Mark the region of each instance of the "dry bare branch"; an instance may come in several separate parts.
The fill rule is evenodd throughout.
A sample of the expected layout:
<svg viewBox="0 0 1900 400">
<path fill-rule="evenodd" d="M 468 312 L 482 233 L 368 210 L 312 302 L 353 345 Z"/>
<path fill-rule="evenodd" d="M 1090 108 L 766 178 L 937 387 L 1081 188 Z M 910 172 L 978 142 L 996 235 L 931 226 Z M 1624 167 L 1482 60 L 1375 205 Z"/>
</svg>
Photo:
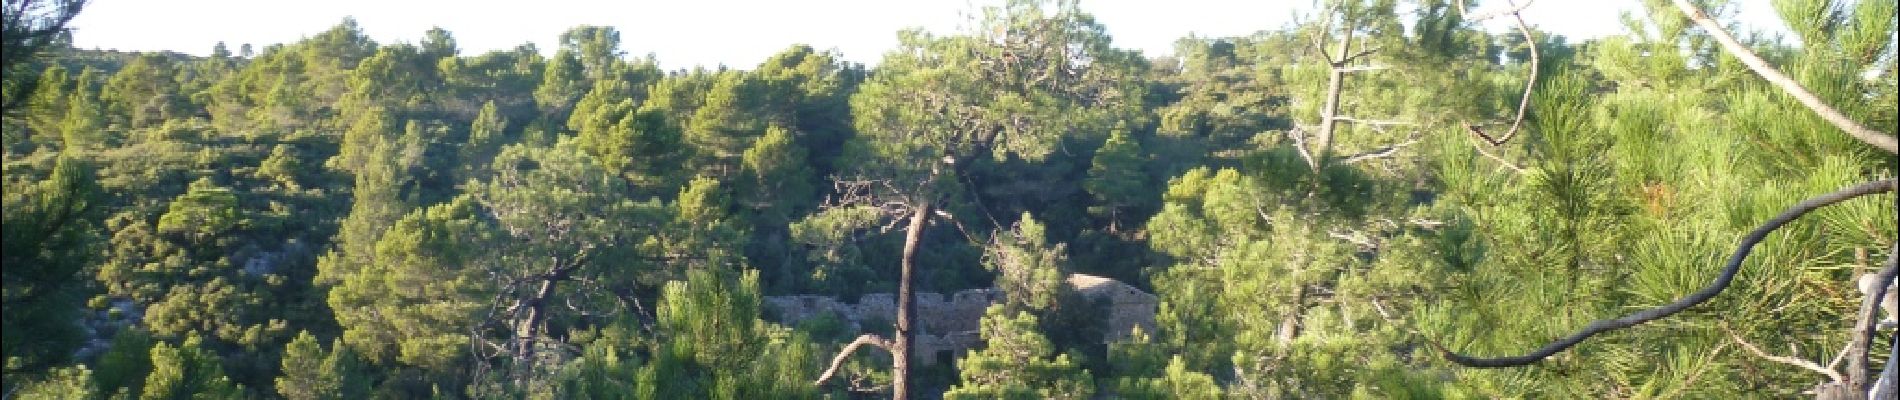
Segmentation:
<svg viewBox="0 0 1900 400">
<path fill-rule="evenodd" d="M 1318 164 L 1316 160 L 1308 149 L 1305 140 L 1305 132 L 1297 127 L 1290 131 L 1286 134 L 1294 143 L 1294 147 L 1297 153 L 1306 164 L 1311 168 L 1317 170 Z"/>
<path fill-rule="evenodd" d="M 1370 65 L 1366 66 L 1344 67 L 1336 68 L 1336 70 L 1342 73 L 1348 73 L 1383 70 L 1389 69 L 1392 67 L 1381 65 Z"/>
<path fill-rule="evenodd" d="M 1368 47 L 1370 48 L 1363 49 L 1353 54 L 1343 57 L 1338 60 L 1334 61 L 1334 64 L 1344 65 L 1352 62 L 1356 60 L 1376 53 L 1379 49 L 1376 47 Z"/>
<path fill-rule="evenodd" d="M 1533 1 L 1528 0 L 1521 4 L 1517 4 L 1504 9 L 1494 10 L 1475 15 L 1471 15 L 1466 8 L 1464 1 L 1460 0 L 1456 2 L 1460 13 L 1466 15 L 1463 19 L 1473 22 L 1479 22 L 1507 14 L 1517 14 L 1529 6 Z"/>
<path fill-rule="evenodd" d="M 1826 103 L 1799 83 L 1782 73 L 1734 38 L 1729 32 L 1695 5 L 1687 0 L 1673 0 L 1674 4 L 1694 22 L 1716 40 L 1731 55 L 1775 86 L 1790 95 L 1827 121 L 1856 139 L 1891 153 L 1900 153 L 1900 145 L 1893 134 L 1876 131 L 1860 124 Z"/>
<path fill-rule="evenodd" d="M 1537 48 L 1538 47 L 1533 34 L 1519 12 L 1531 3 L 1527 1 L 1523 6 L 1515 6 L 1506 12 L 1514 17 L 1516 27 L 1524 39 L 1529 51 L 1530 61 L 1528 68 L 1526 84 L 1516 114 L 1508 131 L 1499 137 L 1494 138 L 1478 127 L 1467 123 L 1464 126 L 1474 134 L 1480 137 L 1493 146 L 1498 146 L 1509 141 L 1518 134 L 1527 113 L 1532 93 L 1535 87 L 1541 58 Z M 1478 19 L 1466 18 L 1474 21 L 1490 18 L 1489 16 L 1482 16 Z M 1459 1 L 1459 9 L 1463 12 L 1463 2 Z M 1511 4 L 1511 0 L 1506 0 L 1507 4 Z"/>
<path fill-rule="evenodd" d="M 1353 123 L 1371 126 L 1387 126 L 1402 125 L 1406 126 L 1413 125 L 1413 123 L 1408 121 L 1378 120 L 1374 120 L 1351 117 L 1335 117 L 1336 121 Z"/>
<path fill-rule="evenodd" d="M 1822 366 L 1808 360 L 1795 357 L 1783 356 L 1776 356 L 1765 352 L 1755 345 L 1745 340 L 1738 334 L 1732 331 L 1727 331 L 1730 338 L 1749 352 L 1761 358 L 1771 361 L 1798 367 L 1828 376 L 1832 382 L 1841 382 L 1846 379 L 1837 371 Z"/>
<path fill-rule="evenodd" d="M 835 356 L 830 365 L 812 384 L 817 385 L 822 385 L 836 374 L 844 362 L 862 346 L 868 345 L 891 351 L 892 345 L 890 341 L 874 334 L 865 334 L 858 337 L 846 346 Z"/>
<path fill-rule="evenodd" d="M 1707 301 L 1727 288 L 1756 244 L 1786 224 L 1814 210 L 1848 200 L 1872 194 L 1891 192 L 1895 190 L 1896 180 L 1889 179 L 1864 183 L 1802 201 L 1761 225 L 1746 235 L 1719 275 L 1710 285 L 1674 302 L 1638 312 L 1619 318 L 1594 321 L 1578 332 L 1550 343 L 1528 354 L 1493 358 L 1479 358 L 1456 353 L 1434 343 L 1447 360 L 1467 367 L 1490 368 L 1522 366 L 1535 363 L 1570 348 L 1595 335 L 1640 324 L 1675 314 Z M 1854 358 L 1850 356 L 1850 377 L 1857 365 L 1864 370 L 1865 357 Z M 1894 264 L 1891 260 L 1882 274 L 1890 279 L 1894 276 Z M 1857 340 L 1864 340 L 1871 330 L 1858 330 Z"/>
<path fill-rule="evenodd" d="M 1524 173 L 1525 169 L 1516 165 L 1512 162 L 1498 155 L 1491 152 L 1482 144 L 1478 143 L 1474 140 L 1472 144 L 1478 153 L 1497 162 L 1501 165 L 1511 170 L 1516 173 L 1520 174 Z M 1477 133 L 1481 136 L 1483 133 Z"/>
<path fill-rule="evenodd" d="M 1342 159 L 1341 164 L 1350 164 L 1367 160 L 1389 157 L 1404 148 L 1417 143 L 1419 139 L 1411 139 L 1406 141 L 1377 149 L 1349 156 Z"/>
</svg>

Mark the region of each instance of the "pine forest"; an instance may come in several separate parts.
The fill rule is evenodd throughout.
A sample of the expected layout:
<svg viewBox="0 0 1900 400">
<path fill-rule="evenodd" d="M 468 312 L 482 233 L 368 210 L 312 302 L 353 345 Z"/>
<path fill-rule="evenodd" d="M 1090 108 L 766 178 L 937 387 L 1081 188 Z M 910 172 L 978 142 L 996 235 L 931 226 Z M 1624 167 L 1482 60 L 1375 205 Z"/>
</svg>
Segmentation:
<svg viewBox="0 0 1900 400">
<path fill-rule="evenodd" d="M 1893 0 L 1640 0 L 1615 35 L 1579 40 L 1539 29 L 1529 0 L 1325 0 L 1251 36 L 1179 38 L 1171 55 L 1126 49 L 1076 0 L 1013 0 L 971 9 L 962 29 L 894 31 L 899 44 L 869 65 L 799 43 L 754 64 L 667 70 L 613 26 L 573 26 L 552 45 L 467 53 L 440 27 L 399 42 L 374 41 L 353 18 L 290 43 L 215 47 L 207 56 L 75 48 L 66 22 L 99 5 L 80 0 L 4 0 L 4 380 L 4 399 L 880 399 L 1091 399 L 1890 398 L 1895 395 L 1896 146 L 1898 5 Z M 1735 23 L 1740 7 L 1770 7 L 1789 30 L 1770 34 Z"/>
</svg>

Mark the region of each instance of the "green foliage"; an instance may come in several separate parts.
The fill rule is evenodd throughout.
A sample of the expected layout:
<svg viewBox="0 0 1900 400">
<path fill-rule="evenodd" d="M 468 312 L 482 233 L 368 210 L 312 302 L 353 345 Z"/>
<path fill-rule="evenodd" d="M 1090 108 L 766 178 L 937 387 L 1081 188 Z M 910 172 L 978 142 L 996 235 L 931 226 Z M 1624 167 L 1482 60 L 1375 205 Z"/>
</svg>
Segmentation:
<svg viewBox="0 0 1900 400">
<path fill-rule="evenodd" d="M 1094 394 L 1095 384 L 1090 372 L 1081 368 L 1068 354 L 1052 355 L 1054 350 L 1049 341 L 1037 332 L 1037 319 L 1028 313 L 1018 313 L 1013 317 L 1007 316 L 1002 307 L 991 307 L 981 322 L 981 333 L 985 343 L 984 349 L 970 354 L 959 362 L 961 383 L 945 393 L 945 399 L 1087 399 Z"/>
<path fill-rule="evenodd" d="M 101 393 L 111 393 L 116 397 L 142 393 L 147 376 L 154 370 L 154 360 L 151 355 L 156 342 L 149 334 L 137 329 L 126 329 L 114 336 L 108 351 L 101 355 L 95 366 L 97 371 L 92 375 Z"/>
<path fill-rule="evenodd" d="M 71 148 L 84 148 L 106 144 L 108 122 L 95 84 L 99 81 L 95 70 L 88 68 L 79 75 L 77 86 L 66 101 L 67 106 L 60 127 L 63 146 Z"/>
<path fill-rule="evenodd" d="M 1056 306 L 1057 299 L 1065 288 L 1063 266 L 1066 261 L 1065 244 L 1049 245 L 1044 227 L 1029 214 L 1025 212 L 1011 229 L 1000 233 L 994 237 L 985 257 L 985 266 L 996 273 L 996 286 L 1004 293 L 1008 311 L 1044 311 Z"/>
<path fill-rule="evenodd" d="M 203 178 L 191 184 L 188 192 L 171 202 L 168 211 L 159 217 L 157 227 L 160 234 L 179 235 L 193 242 L 205 243 L 236 227 L 240 219 L 237 207 L 237 197 L 230 189 L 219 186 L 208 178 Z"/>
<path fill-rule="evenodd" d="M 368 386 L 365 377 L 360 376 L 356 359 L 340 341 L 334 342 L 328 351 L 324 350 L 315 337 L 307 332 L 300 332 L 298 336 L 286 346 L 282 360 L 282 370 L 284 375 L 276 379 L 277 393 L 287 399 L 298 400 L 337 399 L 353 399 L 367 396 Z"/>
<path fill-rule="evenodd" d="M 901 32 L 899 49 L 888 53 L 880 69 L 851 100 L 858 131 L 879 143 L 879 151 L 899 166 L 919 167 L 917 160 L 933 160 L 944 156 L 1005 159 L 1012 156 L 1034 161 L 1047 157 L 1064 138 L 1105 131 L 1111 122 L 1125 120 L 1140 92 L 1123 81 L 1138 64 L 1136 57 L 1111 47 L 1102 27 L 1071 3 L 1057 3 L 1051 11 L 1037 1 L 1011 1 L 1005 7 L 985 9 L 981 27 L 971 36 L 938 37 L 917 31 Z M 997 37 L 1006 31 L 1026 38 L 1004 41 Z M 1005 53 L 1021 60 L 998 62 Z"/>
<path fill-rule="evenodd" d="M 93 385 L 92 373 L 84 364 L 72 367 L 67 367 L 54 369 L 45 380 L 28 383 L 20 386 L 17 390 L 8 397 L 26 400 L 86 399 L 99 397 Z"/>
<path fill-rule="evenodd" d="M 172 60 L 163 54 L 149 53 L 135 58 L 112 76 L 102 89 L 101 100 L 105 102 L 110 114 L 126 116 L 131 127 L 138 128 L 184 116 L 188 105 L 175 78 L 178 74 Z"/>
<path fill-rule="evenodd" d="M 589 99 L 604 98 L 620 99 L 614 102 L 575 111 L 569 125 L 578 131 L 575 145 L 599 159 L 604 167 L 624 175 L 639 188 L 649 190 L 668 187 L 679 172 L 673 169 L 679 153 L 679 133 L 666 120 L 663 113 L 639 106 L 623 96 L 607 95 L 594 96 L 603 89 L 597 86 L 581 104 L 586 108 Z M 602 81 L 603 86 L 614 81 Z"/>
<path fill-rule="evenodd" d="M 40 74 L 38 83 L 34 86 L 36 90 L 27 104 L 27 127 L 33 136 L 58 135 L 62 130 L 62 123 L 69 108 L 68 100 L 73 79 L 65 68 L 54 64 Z M 13 147 L 15 140 L 28 141 L 32 138 L 11 138 L 12 130 L 9 130 L 8 148 Z M 42 138 L 38 141 L 49 141 L 49 138 Z"/>
<path fill-rule="evenodd" d="M 98 233 L 97 219 L 101 200 L 94 172 L 88 163 L 72 157 L 60 156 L 45 179 L 36 179 L 9 165 L 5 173 L 4 222 L 0 223 L 4 246 L 0 251 L 0 277 L 4 285 L 4 311 L 0 313 L 0 321 L 10 328 L 0 331 L 5 338 L 0 348 L 0 356 L 4 356 L 6 375 L 37 372 L 63 362 L 72 349 L 83 341 L 77 320 L 85 293 L 83 269 L 97 260 Z"/>
<path fill-rule="evenodd" d="M 332 307 L 343 311 L 343 299 L 359 299 L 365 303 L 352 303 L 348 313 L 338 313 L 338 322 L 344 328 L 343 340 L 370 360 L 393 360 L 432 371 L 449 371 L 463 366 L 469 327 L 477 324 L 493 286 L 488 276 L 495 267 L 490 266 L 485 251 L 495 239 L 494 228 L 478 218 L 475 201 L 465 196 L 444 204 L 418 210 L 396 222 L 376 243 L 376 263 L 350 276 L 331 291 Z"/>
<path fill-rule="evenodd" d="M 1090 212 L 1098 217 L 1108 221 L 1110 233 L 1118 231 L 1123 219 L 1123 213 L 1146 208 L 1153 204 L 1148 176 L 1145 172 L 1145 155 L 1139 143 L 1129 136 L 1125 125 L 1115 130 L 1095 155 L 1083 186 L 1101 206 L 1091 207 Z"/>
<path fill-rule="evenodd" d="M 39 62 L 8 56 L 0 160 L 5 186 L 3 389 L 20 397 L 757 398 L 844 396 L 810 384 L 839 343 L 858 332 L 889 331 L 890 318 L 810 320 L 797 331 L 765 320 L 763 294 L 810 294 L 850 300 L 896 287 L 906 206 L 934 205 L 915 257 L 920 291 L 1000 287 L 1005 300 L 980 322 L 987 345 L 952 366 L 912 372 L 913 392 L 968 397 L 1264 398 L 1799 397 L 1815 377 L 1735 350 L 1729 334 L 1809 360 L 1832 359 L 1859 297 L 1840 286 L 1896 240 L 1891 194 L 1830 206 L 1777 232 L 1755 252 L 1730 291 L 1689 312 L 1590 341 L 1541 366 L 1511 370 L 1453 369 L 1430 352 L 1433 343 L 1482 356 L 1522 352 L 1592 321 L 1667 302 L 1704 285 L 1734 239 L 1799 199 L 1894 174 L 1895 159 L 1849 138 L 1728 56 L 1664 0 L 1624 17 L 1627 34 L 1574 42 L 1553 34 L 1488 33 L 1452 1 L 1326 1 L 1294 25 L 1241 37 L 1186 37 L 1166 56 L 1115 48 L 1105 28 L 1075 2 L 1017 0 L 974 11 L 966 31 L 906 31 L 873 70 L 808 45 L 791 45 L 747 71 L 722 67 L 661 71 L 654 57 L 629 58 L 616 28 L 584 25 L 565 32 L 549 57 L 533 45 L 465 56 L 451 33 L 435 28 L 410 41 L 379 45 L 352 19 L 299 41 L 233 52 L 221 44 L 207 57 L 74 49 L 55 39 Z M 1771 5 L 1790 28 L 1788 39 L 1742 34 L 1748 45 L 1849 117 L 1884 132 L 1897 129 L 1892 1 L 1778 0 Z M 1156 330 L 1099 350 L 1106 309 L 1062 285 L 1065 272 L 1110 276 L 1156 294 Z M 1529 77 L 1538 81 L 1522 131 L 1499 146 L 1472 139 L 1464 124 L 1500 133 Z M 1335 67 L 1342 67 L 1337 126 L 1325 150 L 1311 142 Z M 848 360 L 853 389 L 892 381 L 881 354 Z M 1340 44 L 1363 57 L 1334 66 Z"/>
<path fill-rule="evenodd" d="M 203 348 L 199 337 L 191 336 L 175 347 L 167 343 L 161 343 L 152 348 L 151 355 L 153 370 L 145 380 L 144 389 L 139 396 L 140 399 L 214 399 L 239 397 L 244 388 L 235 384 L 227 377 L 217 355 Z"/>
<path fill-rule="evenodd" d="M 1190 370 L 1180 355 L 1168 356 L 1161 347 L 1151 343 L 1147 333 L 1137 332 L 1127 343 L 1110 344 L 1109 364 L 1113 369 L 1113 379 L 1107 388 L 1114 397 L 1136 399 L 1222 399 L 1222 392 L 1212 376 Z"/>
<path fill-rule="evenodd" d="M 788 130 L 776 126 L 766 130 L 765 134 L 742 154 L 739 192 L 736 200 L 742 207 L 756 212 L 761 225 L 781 227 L 789 223 L 794 215 L 808 209 L 817 193 L 817 188 L 813 182 L 816 177 L 809 160 L 807 150 L 796 142 Z"/>
<path fill-rule="evenodd" d="M 888 252 L 892 240 L 875 240 L 864 233 L 880 223 L 880 210 L 867 206 L 830 208 L 814 213 L 792 224 L 789 229 L 792 241 L 802 246 L 806 264 L 813 266 L 810 271 L 783 278 L 803 283 L 801 287 L 826 293 L 837 293 L 847 297 L 865 293 L 863 282 L 872 281 L 877 275 L 871 266 L 875 255 Z"/>
</svg>

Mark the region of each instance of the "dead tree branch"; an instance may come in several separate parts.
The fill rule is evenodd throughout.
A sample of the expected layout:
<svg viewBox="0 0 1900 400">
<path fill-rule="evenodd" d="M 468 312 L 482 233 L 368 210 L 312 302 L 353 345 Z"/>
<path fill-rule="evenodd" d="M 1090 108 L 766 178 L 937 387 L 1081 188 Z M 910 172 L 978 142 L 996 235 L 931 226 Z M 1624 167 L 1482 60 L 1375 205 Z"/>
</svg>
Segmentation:
<svg viewBox="0 0 1900 400">
<path fill-rule="evenodd" d="M 1832 382 L 1842 382 L 1846 380 L 1839 372 L 1802 358 L 1787 356 L 1776 356 L 1768 353 L 1744 339 L 1732 330 L 1727 332 L 1731 339 L 1749 352 L 1761 358 L 1778 363 L 1799 367 L 1805 369 L 1828 376 Z"/>
<path fill-rule="evenodd" d="M 1895 190 L 1897 180 L 1887 179 L 1857 185 L 1800 202 L 1755 229 L 1746 235 L 1717 278 L 1710 285 L 1674 302 L 1628 315 L 1620 318 L 1595 321 L 1576 333 L 1553 342 L 1526 355 L 1491 358 L 1474 357 L 1456 353 L 1440 346 L 1439 350 L 1446 359 L 1460 365 L 1481 368 L 1513 367 L 1532 364 L 1568 349 L 1595 335 L 1636 325 L 1675 314 L 1707 301 L 1727 288 L 1756 244 L 1786 224 L 1814 210 L 1851 199 L 1872 194 L 1891 192 Z M 1882 273 L 1891 280 L 1893 276 L 1893 262 Z M 1864 329 L 1858 336 L 1864 338 L 1872 332 Z M 1859 362 L 1864 370 L 1865 357 L 1861 357 Z M 1850 369 L 1854 368 L 1854 360 L 1850 355 Z"/>
<path fill-rule="evenodd" d="M 1413 125 L 1413 122 L 1404 121 L 1382 120 L 1374 120 L 1351 117 L 1345 117 L 1341 116 L 1334 119 L 1337 121 L 1373 126 L 1385 126 L 1402 125 L 1406 126 Z"/>
<path fill-rule="evenodd" d="M 1501 165 L 1511 170 L 1516 173 L 1520 174 L 1524 173 L 1525 169 L 1502 157 L 1490 151 L 1482 143 L 1477 143 L 1475 137 L 1472 143 L 1475 150 L 1480 154 L 1499 163 Z M 1476 136 L 1481 136 L 1483 135 L 1469 125 L 1465 125 L 1471 129 Z"/>
<path fill-rule="evenodd" d="M 1876 131 L 1860 124 L 1826 103 L 1798 82 L 1783 74 L 1737 40 L 1724 28 L 1695 5 L 1687 0 L 1673 0 L 1674 4 L 1695 23 L 1721 44 L 1724 50 L 1769 82 L 1794 98 L 1827 121 L 1856 139 L 1890 153 L 1900 153 L 1900 144 L 1893 134 Z"/>
<path fill-rule="evenodd" d="M 1469 15 L 1463 0 L 1458 0 L 1457 6 L 1461 14 L 1466 14 L 1465 20 L 1475 22 L 1479 22 L 1507 14 L 1517 14 L 1529 6 L 1533 1 L 1526 0 L 1523 4 L 1518 4 L 1505 9 L 1494 10 L 1475 15 Z"/>
<path fill-rule="evenodd" d="M 1307 148 L 1305 138 L 1306 132 L 1298 127 L 1288 131 L 1287 135 L 1293 142 L 1296 152 L 1309 167 L 1317 168 L 1318 162 Z"/>
<path fill-rule="evenodd" d="M 1538 47 L 1533 34 L 1519 12 L 1531 3 L 1527 1 L 1523 6 L 1515 6 L 1505 12 L 1513 16 L 1517 29 L 1523 37 L 1529 50 L 1530 61 L 1528 67 L 1527 80 L 1516 114 L 1508 131 L 1500 137 L 1494 138 L 1486 133 L 1480 128 L 1469 123 L 1465 124 L 1466 128 L 1493 146 L 1498 146 L 1509 141 L 1518 134 L 1527 113 L 1532 94 L 1536 84 L 1540 61 Z M 1490 18 L 1490 15 L 1479 15 L 1483 18 L 1467 17 L 1467 20 L 1477 21 Z M 1464 8 L 1461 0 L 1458 5 L 1462 13 Z M 1506 0 L 1508 4 L 1512 4 L 1511 0 Z"/>
<path fill-rule="evenodd" d="M 1858 390 L 1867 390 L 1871 382 L 1868 378 L 1869 366 L 1868 355 L 1880 316 L 1880 306 L 1888 289 L 1894 281 L 1900 265 L 1900 243 L 1889 249 L 1889 256 L 1882 270 L 1878 273 L 1876 282 L 1884 283 L 1875 286 L 1871 292 L 1863 297 L 1861 307 L 1856 315 L 1858 319 L 1854 328 L 1851 342 L 1846 353 L 1848 360 L 1846 383 L 1852 388 Z M 1900 360 L 1888 360 L 1889 363 L 1900 362 Z"/>
<path fill-rule="evenodd" d="M 813 385 L 821 385 L 833 377 L 847 359 L 861 347 L 867 345 L 873 346 L 891 352 L 892 346 L 890 341 L 880 336 L 873 334 L 863 334 L 844 347 L 834 358 L 827 369 L 814 381 Z"/>
<path fill-rule="evenodd" d="M 1374 159 L 1389 157 L 1404 148 L 1417 143 L 1419 139 L 1411 139 L 1406 141 L 1377 149 L 1349 156 L 1342 159 L 1341 164 L 1349 164 Z"/>
</svg>

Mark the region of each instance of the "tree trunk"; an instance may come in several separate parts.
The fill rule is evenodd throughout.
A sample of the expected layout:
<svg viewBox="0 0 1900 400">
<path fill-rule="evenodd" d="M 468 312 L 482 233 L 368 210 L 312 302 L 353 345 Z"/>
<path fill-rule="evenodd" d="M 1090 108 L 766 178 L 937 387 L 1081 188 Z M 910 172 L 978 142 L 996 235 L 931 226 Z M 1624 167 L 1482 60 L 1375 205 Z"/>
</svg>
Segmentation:
<svg viewBox="0 0 1900 400">
<path fill-rule="evenodd" d="M 1289 313 L 1282 318 L 1276 333 L 1276 340 L 1282 346 L 1289 345 L 1300 333 L 1302 318 L 1305 308 L 1304 303 L 1309 292 L 1305 285 L 1301 285 L 1297 291 L 1292 308 Z"/>
<path fill-rule="evenodd" d="M 525 300 L 525 309 L 524 313 L 515 326 L 515 361 L 517 369 L 524 366 L 531 365 L 535 356 L 535 343 L 541 323 L 546 314 L 544 309 L 547 299 L 551 296 L 555 281 L 550 277 L 544 277 L 534 296 Z"/>
<path fill-rule="evenodd" d="M 928 199 L 923 199 L 915 204 L 907 230 L 901 261 L 900 285 L 897 298 L 898 315 L 896 322 L 896 339 L 892 347 L 893 363 L 893 399 L 902 400 L 907 399 L 909 393 L 908 380 L 910 361 L 912 354 L 911 346 L 915 333 L 914 327 L 915 311 L 913 305 L 913 271 L 915 267 L 914 261 L 916 250 L 920 243 L 923 230 L 933 207 Z"/>
<path fill-rule="evenodd" d="M 1330 69 L 1328 88 L 1322 111 L 1320 131 L 1317 145 L 1313 152 L 1314 156 L 1312 168 L 1318 170 L 1318 164 L 1323 164 L 1330 153 L 1331 144 L 1337 122 L 1338 105 L 1341 95 L 1345 72 L 1336 66 Z"/>
<path fill-rule="evenodd" d="M 1317 147 L 1311 152 L 1313 156 L 1309 161 L 1309 167 L 1317 172 L 1322 164 L 1329 158 L 1339 111 L 1338 106 L 1343 88 L 1343 81 L 1347 71 L 1343 70 L 1350 45 L 1350 35 L 1339 45 L 1340 60 L 1334 60 L 1327 56 L 1329 67 L 1329 79 L 1327 93 L 1321 114 L 1320 130 Z"/>
<path fill-rule="evenodd" d="M 577 257 L 573 263 L 565 263 L 557 256 L 548 272 L 537 278 L 541 281 L 536 290 L 529 298 L 516 300 L 516 306 L 522 313 L 515 322 L 513 327 L 515 336 L 513 345 L 514 373 L 518 383 L 525 384 L 525 380 L 533 376 L 538 338 L 544 326 L 544 322 L 547 318 L 546 305 L 552 296 L 558 282 L 566 279 L 580 264 L 585 257 Z"/>
</svg>

